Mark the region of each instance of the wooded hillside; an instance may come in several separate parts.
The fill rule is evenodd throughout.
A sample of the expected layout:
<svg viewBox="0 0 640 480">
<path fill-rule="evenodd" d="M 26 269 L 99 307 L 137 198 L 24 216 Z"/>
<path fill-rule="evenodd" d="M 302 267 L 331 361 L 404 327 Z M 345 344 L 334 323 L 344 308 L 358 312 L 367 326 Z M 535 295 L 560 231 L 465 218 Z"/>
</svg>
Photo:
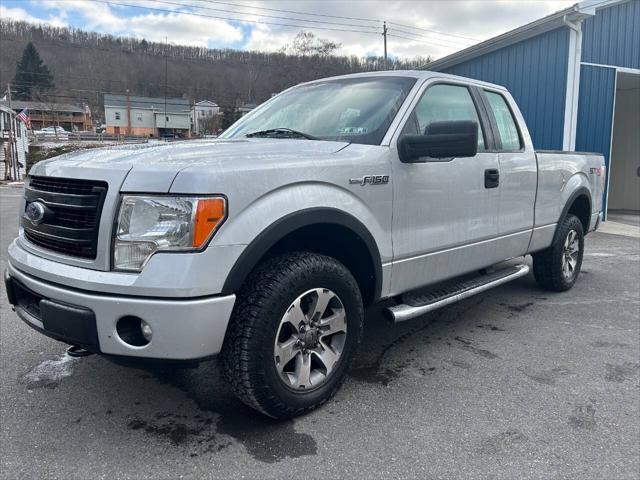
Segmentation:
<svg viewBox="0 0 640 480">
<path fill-rule="evenodd" d="M 159 43 L 130 38 L 123 38 L 75 29 L 35 25 L 7 20 L 0 20 L 0 81 L 3 91 L 14 76 L 17 62 L 28 42 L 32 41 L 54 77 L 55 91 L 50 100 L 71 103 L 88 103 L 97 117 L 102 118 L 102 93 L 124 93 L 128 90 L 132 95 L 165 96 L 165 63 L 166 67 L 166 94 L 170 97 L 182 97 L 196 100 L 209 99 L 224 107 L 246 103 L 260 103 L 275 93 L 300 82 L 327 76 L 364 71 L 380 70 L 384 67 L 382 58 L 362 58 L 316 54 L 308 55 L 202 48 Z M 409 61 L 390 60 L 389 68 L 401 69 L 423 67 L 428 59 L 417 58 Z"/>
</svg>

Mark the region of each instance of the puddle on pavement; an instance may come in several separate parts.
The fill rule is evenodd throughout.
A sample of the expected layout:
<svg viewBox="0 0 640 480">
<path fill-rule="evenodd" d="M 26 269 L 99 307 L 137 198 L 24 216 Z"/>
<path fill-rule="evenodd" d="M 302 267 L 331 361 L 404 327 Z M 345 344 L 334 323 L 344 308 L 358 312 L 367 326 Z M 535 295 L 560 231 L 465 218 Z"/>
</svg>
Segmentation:
<svg viewBox="0 0 640 480">
<path fill-rule="evenodd" d="M 58 360 L 45 360 L 31 370 L 23 377 L 28 389 L 39 388 L 43 387 L 52 389 L 57 387 L 61 380 L 73 374 L 73 366 L 80 359 L 69 356 L 65 353 Z"/>
<path fill-rule="evenodd" d="M 218 452 L 230 446 L 220 435 L 230 436 L 244 446 L 248 453 L 256 460 L 267 463 L 273 463 L 289 458 L 297 458 L 318 453 L 316 442 L 310 434 L 296 432 L 294 420 L 273 420 L 247 407 L 234 397 L 219 377 L 215 362 L 209 362 L 194 371 L 176 370 L 151 370 L 152 376 L 161 383 L 177 388 L 196 404 L 200 411 L 196 414 L 188 416 L 173 412 L 160 412 L 151 418 L 134 418 L 128 422 L 129 429 L 142 431 L 147 434 L 167 438 L 173 445 L 184 445 L 193 457 L 208 453 Z"/>
</svg>

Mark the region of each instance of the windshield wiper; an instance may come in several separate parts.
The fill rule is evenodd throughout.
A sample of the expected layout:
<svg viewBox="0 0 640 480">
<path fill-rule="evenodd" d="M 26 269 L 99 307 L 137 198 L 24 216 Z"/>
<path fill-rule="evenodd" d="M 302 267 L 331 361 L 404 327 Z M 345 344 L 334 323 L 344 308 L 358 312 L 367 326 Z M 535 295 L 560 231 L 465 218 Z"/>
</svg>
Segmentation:
<svg viewBox="0 0 640 480">
<path fill-rule="evenodd" d="M 268 129 L 254 132 L 246 134 L 245 137 L 269 137 L 278 138 L 278 136 L 285 138 L 300 137 L 311 140 L 317 140 L 317 138 L 311 135 L 302 132 L 287 128 L 271 128 L 273 129 Z"/>
</svg>

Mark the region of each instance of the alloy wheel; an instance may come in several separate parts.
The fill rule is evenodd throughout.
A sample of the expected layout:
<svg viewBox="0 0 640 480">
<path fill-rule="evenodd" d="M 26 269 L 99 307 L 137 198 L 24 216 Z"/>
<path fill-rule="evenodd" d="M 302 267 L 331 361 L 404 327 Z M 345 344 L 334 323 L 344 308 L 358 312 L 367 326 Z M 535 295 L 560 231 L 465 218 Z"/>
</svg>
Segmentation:
<svg viewBox="0 0 640 480">
<path fill-rule="evenodd" d="M 317 288 L 307 291 L 299 296 L 290 304 L 280 322 L 274 346 L 274 362 L 280 378 L 287 387 L 297 391 L 309 391 L 325 383 L 335 370 L 344 349 L 347 332 L 346 312 L 343 303 L 335 293 L 325 288 Z"/>
<path fill-rule="evenodd" d="M 578 233 L 574 230 L 570 230 L 568 233 L 564 243 L 562 255 L 562 271 L 564 276 L 567 280 L 571 280 L 576 273 L 576 268 L 578 263 L 580 247 Z"/>
</svg>

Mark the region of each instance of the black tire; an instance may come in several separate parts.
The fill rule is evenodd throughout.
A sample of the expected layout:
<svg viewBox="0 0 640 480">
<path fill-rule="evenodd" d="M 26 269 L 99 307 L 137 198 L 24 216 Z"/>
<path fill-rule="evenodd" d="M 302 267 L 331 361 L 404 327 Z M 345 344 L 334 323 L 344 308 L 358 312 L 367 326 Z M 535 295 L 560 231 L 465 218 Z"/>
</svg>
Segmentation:
<svg viewBox="0 0 640 480">
<path fill-rule="evenodd" d="M 305 252 L 296 252 L 276 256 L 266 260 L 253 271 L 238 293 L 221 354 L 224 375 L 235 393 L 244 403 L 273 418 L 290 418 L 314 409 L 332 397 L 343 382 L 352 359 L 359 346 L 363 329 L 364 309 L 358 284 L 345 266 L 331 257 Z M 329 289 L 337 295 L 343 304 L 346 317 L 347 332 L 341 354 L 331 373 L 317 388 L 301 392 L 287 388 L 276 368 L 274 357 L 274 344 L 281 320 L 292 302 L 305 292 L 317 288 Z"/>
<path fill-rule="evenodd" d="M 568 290 L 573 287 L 579 275 L 583 258 L 584 250 L 584 234 L 582 222 L 575 216 L 569 213 L 559 225 L 553 242 L 551 246 L 544 250 L 533 254 L 533 269 L 535 278 L 539 286 L 547 290 L 559 292 Z M 576 239 L 578 243 L 578 248 L 575 267 L 571 269 L 569 277 L 563 270 L 563 261 L 567 252 L 565 245 L 571 232 L 575 232 Z"/>
</svg>

